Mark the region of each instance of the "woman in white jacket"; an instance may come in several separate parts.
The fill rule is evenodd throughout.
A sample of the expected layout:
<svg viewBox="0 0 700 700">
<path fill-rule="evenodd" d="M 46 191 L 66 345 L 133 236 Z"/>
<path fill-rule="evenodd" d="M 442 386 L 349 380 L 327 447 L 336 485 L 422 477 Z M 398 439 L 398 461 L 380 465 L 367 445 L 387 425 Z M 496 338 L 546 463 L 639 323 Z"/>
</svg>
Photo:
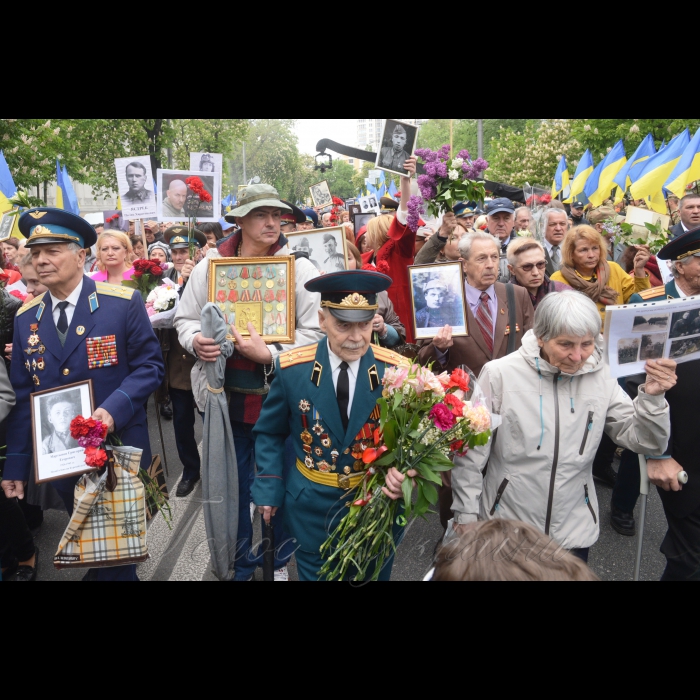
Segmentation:
<svg viewBox="0 0 700 700">
<path fill-rule="evenodd" d="M 609 374 L 603 358 L 600 316 L 594 303 L 578 292 L 568 291 L 547 296 L 537 309 L 533 330 L 526 333 L 520 351 L 485 366 L 478 382 L 491 402 L 492 412 L 503 420 L 487 446 L 473 450 L 458 460 L 452 473 L 454 496 L 453 506 L 455 530 L 470 522 L 500 518 L 519 520 L 532 524 L 587 562 L 588 550 L 599 537 L 599 511 L 592 475 L 592 462 L 604 431 L 619 445 L 641 454 L 660 455 L 666 449 L 670 433 L 669 408 L 663 394 L 676 384 L 675 362 L 669 360 L 649 361 L 646 366 L 647 380 L 634 403 Z"/>
</svg>

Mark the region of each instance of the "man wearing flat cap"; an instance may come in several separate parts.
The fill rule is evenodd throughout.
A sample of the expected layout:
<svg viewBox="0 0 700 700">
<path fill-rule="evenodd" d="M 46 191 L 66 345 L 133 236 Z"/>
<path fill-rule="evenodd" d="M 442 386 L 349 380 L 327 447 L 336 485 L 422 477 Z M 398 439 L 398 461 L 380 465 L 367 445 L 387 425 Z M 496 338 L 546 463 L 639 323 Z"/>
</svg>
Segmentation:
<svg viewBox="0 0 700 700">
<path fill-rule="evenodd" d="M 328 335 L 316 344 L 281 354 L 276 360 L 276 378 L 254 431 L 258 471 L 253 490 L 254 501 L 267 522 L 284 505 L 287 532 L 295 539 L 297 567 L 301 581 L 316 581 L 324 562 L 319 552 L 320 547 L 344 515 L 353 489 L 365 478 L 366 466 L 358 456 L 371 444 L 372 434 L 378 425 L 377 401 L 382 395 L 382 381 L 386 369 L 406 360 L 395 353 L 371 344 L 374 318 L 378 308 L 377 295 L 391 286 L 392 279 L 379 273 L 364 271 L 345 271 L 322 276 L 306 284 L 308 291 L 321 294 L 321 308 L 318 313 L 319 326 Z M 403 476 L 393 468 L 387 477 L 386 495 L 394 499 L 401 498 Z M 295 466 L 286 473 L 283 469 L 287 437 L 291 437 L 295 459 Z M 389 561 L 379 580 L 390 580 L 392 561 Z"/>
<path fill-rule="evenodd" d="M 275 360 L 283 352 L 318 341 L 322 334 L 318 324 L 319 295 L 306 290 L 304 285 L 320 274 L 306 257 L 296 259 L 294 285 L 296 320 L 295 341 L 289 345 L 267 345 L 253 326 L 249 325 L 249 337 L 244 339 L 235 326 L 231 328 L 235 343 L 235 352 L 226 365 L 225 388 L 230 394 L 229 413 L 235 443 L 238 466 L 239 494 L 238 551 L 234 581 L 250 581 L 263 559 L 252 551 L 253 532 L 250 514 L 250 483 L 256 459 L 252 432 L 274 379 Z M 192 382 L 197 405 L 202 412 L 206 407 L 207 384 L 204 363 L 216 360 L 221 353 L 219 346 L 201 334 L 201 312 L 208 302 L 210 265 L 208 260 L 214 258 L 255 258 L 294 255 L 280 230 L 282 213 L 291 211 L 290 207 L 282 202 L 273 186 L 259 184 L 249 186 L 241 196 L 237 207 L 225 216 L 226 220 L 240 226 L 239 230 L 217 243 L 217 249 L 207 252 L 207 258 L 196 266 L 184 291 L 175 319 L 180 343 L 185 350 L 198 358 L 192 373 Z M 287 575 L 286 564 L 293 551 L 293 545 L 276 549 L 276 568 L 280 581 Z M 274 286 L 276 299 L 284 290 L 278 286 Z M 276 533 L 281 537 L 281 524 Z"/>
<path fill-rule="evenodd" d="M 337 240 L 333 234 L 328 233 L 324 235 L 324 239 L 323 243 L 325 252 L 328 257 L 324 261 L 323 266 L 323 270 L 327 273 L 345 270 L 346 266 L 344 256 L 340 253 L 337 252 Z"/>
<path fill-rule="evenodd" d="M 700 392 L 700 360 L 677 364 L 677 384 L 666 395 L 671 413 L 671 438 L 665 456 L 647 458 L 649 480 L 658 487 L 668 524 L 668 531 L 661 545 L 661 551 L 667 559 L 667 566 L 661 581 L 700 580 L 700 454 L 697 449 L 698 399 Z M 628 303 L 632 304 L 700 296 L 700 227 L 676 237 L 656 255 L 662 265 L 669 263 L 674 279 L 664 286 L 646 290 L 632 296 Z M 678 475 L 684 471 L 688 474 L 688 484 L 680 485 Z"/>
<path fill-rule="evenodd" d="M 17 403 L 7 421 L 8 448 L 2 487 L 8 498 L 24 498 L 26 482 L 33 476 L 34 450 L 31 427 L 30 394 L 91 379 L 95 406 L 93 418 L 100 420 L 126 445 L 143 449 L 141 467 L 146 470 L 151 466 L 151 455 L 145 408 L 146 401 L 161 383 L 164 371 L 160 348 L 140 295 L 127 288 L 94 281 L 82 274 L 86 248 L 96 244 L 95 230 L 85 220 L 67 211 L 43 207 L 28 210 L 20 216 L 19 226 L 31 252 L 33 265 L 48 291 L 20 309 L 16 316 L 11 371 L 11 381 L 17 395 Z M 91 570 L 89 580 L 137 580 L 135 565 Z M 74 489 L 77 477 L 53 481 L 70 514 L 73 510 Z"/>
</svg>

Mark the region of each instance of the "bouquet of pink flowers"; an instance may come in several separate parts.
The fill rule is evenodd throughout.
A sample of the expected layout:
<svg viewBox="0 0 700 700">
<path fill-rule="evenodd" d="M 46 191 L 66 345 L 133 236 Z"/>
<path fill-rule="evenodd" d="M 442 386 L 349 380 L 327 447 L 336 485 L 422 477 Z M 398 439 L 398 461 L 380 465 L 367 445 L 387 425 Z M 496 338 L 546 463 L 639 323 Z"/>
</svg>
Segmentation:
<svg viewBox="0 0 700 700">
<path fill-rule="evenodd" d="M 437 486 L 441 484 L 440 474 L 453 468 L 453 457 L 465 454 L 471 448 L 487 443 L 491 433 L 491 415 L 488 407 L 474 398 L 476 386 L 470 386 L 472 377 L 461 369 L 438 375 L 416 364 L 387 369 L 383 381 L 383 396 L 378 402 L 381 412 L 379 426 L 374 432 L 372 445 L 367 445 L 361 459 L 368 467 L 365 478 L 353 495 L 349 511 L 320 549 L 322 556 L 328 555 L 319 575 L 329 580 L 342 579 L 355 568 L 355 581 L 377 580 L 387 560 L 396 550 L 394 526 L 405 527 L 410 517 L 423 517 L 438 500 Z M 408 471 L 416 471 L 417 500 L 413 503 L 413 480 L 407 477 L 403 485 L 404 501 L 393 501 L 383 494 L 387 472 L 392 466 L 405 475 Z"/>
<path fill-rule="evenodd" d="M 488 162 L 481 158 L 472 161 L 467 150 L 461 150 L 455 158 L 450 155 L 451 149 L 450 145 L 443 145 L 437 153 L 428 149 L 417 149 L 415 154 L 425 162 L 424 173 L 418 177 L 418 184 L 422 197 L 428 204 L 429 212 L 436 217 L 445 212 L 451 212 L 457 203 L 468 201 L 482 201 L 485 196 L 484 184 L 477 181 L 489 167 Z"/>
</svg>

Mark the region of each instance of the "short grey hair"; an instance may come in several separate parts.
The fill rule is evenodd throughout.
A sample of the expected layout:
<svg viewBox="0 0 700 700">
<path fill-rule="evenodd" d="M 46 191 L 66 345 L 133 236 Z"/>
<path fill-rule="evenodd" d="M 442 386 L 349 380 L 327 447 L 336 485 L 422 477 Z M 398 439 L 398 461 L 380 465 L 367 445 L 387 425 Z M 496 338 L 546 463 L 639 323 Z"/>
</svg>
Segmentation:
<svg viewBox="0 0 700 700">
<path fill-rule="evenodd" d="M 561 215 L 563 213 L 568 222 L 568 217 L 564 209 L 552 208 L 546 208 L 544 214 L 544 223 L 545 227 L 548 227 L 550 217 L 554 214 Z"/>
<path fill-rule="evenodd" d="M 532 212 L 529 207 L 525 206 L 522 206 L 515 209 L 515 214 L 514 218 L 517 219 L 518 215 L 521 211 L 527 211 L 531 219 L 533 218 L 532 216 Z"/>
<path fill-rule="evenodd" d="M 681 260 L 667 261 L 668 266 L 675 280 L 676 279 L 680 279 L 681 276 L 677 268 L 677 264 L 680 263 L 683 265 L 689 264 L 693 257 L 700 257 L 700 254 L 694 254 L 696 255 L 689 256 Z"/>
<path fill-rule="evenodd" d="M 573 290 L 548 294 L 538 306 L 535 315 L 533 331 L 537 338 L 546 342 L 561 336 L 568 335 L 582 338 L 590 335 L 596 338 L 600 334 L 602 326 L 601 316 L 594 302 L 584 295 L 576 291 Z"/>
<path fill-rule="evenodd" d="M 475 240 L 486 240 L 491 241 L 495 246 L 500 256 L 501 246 L 500 239 L 486 232 L 480 231 L 476 232 L 467 234 L 461 238 L 458 247 L 460 254 L 463 259 L 468 260 L 470 256 L 472 245 Z"/>
</svg>

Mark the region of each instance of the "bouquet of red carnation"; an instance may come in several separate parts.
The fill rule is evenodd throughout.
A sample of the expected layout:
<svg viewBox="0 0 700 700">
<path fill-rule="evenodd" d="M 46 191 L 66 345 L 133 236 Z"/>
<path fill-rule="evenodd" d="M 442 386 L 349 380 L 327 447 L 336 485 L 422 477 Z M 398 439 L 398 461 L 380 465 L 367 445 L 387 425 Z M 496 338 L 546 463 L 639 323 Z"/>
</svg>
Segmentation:
<svg viewBox="0 0 700 700">
<path fill-rule="evenodd" d="M 169 263 L 160 264 L 154 261 L 141 259 L 133 262 L 134 273 L 131 280 L 123 280 L 122 285 L 140 292 L 145 303 L 152 291 L 162 283 L 163 274 L 173 266 Z"/>
<path fill-rule="evenodd" d="M 188 188 L 188 192 L 186 210 L 188 214 L 189 230 L 188 238 L 190 259 L 194 259 L 196 251 L 195 240 L 193 233 L 197 223 L 197 217 L 202 203 L 208 203 L 212 202 L 212 196 L 206 189 L 201 179 L 196 176 L 186 178 L 185 183 Z"/>
<path fill-rule="evenodd" d="M 108 431 L 107 425 L 98 420 L 78 416 L 71 422 L 70 427 L 71 437 L 76 440 L 83 449 L 84 447 L 87 466 L 94 468 L 103 468 L 107 462 L 108 456 L 104 444 Z"/>
<path fill-rule="evenodd" d="M 340 209 L 344 207 L 344 201 L 334 195 L 332 198 L 334 205 L 331 211 L 331 215 L 330 220 L 333 225 L 340 225 Z"/>
</svg>

